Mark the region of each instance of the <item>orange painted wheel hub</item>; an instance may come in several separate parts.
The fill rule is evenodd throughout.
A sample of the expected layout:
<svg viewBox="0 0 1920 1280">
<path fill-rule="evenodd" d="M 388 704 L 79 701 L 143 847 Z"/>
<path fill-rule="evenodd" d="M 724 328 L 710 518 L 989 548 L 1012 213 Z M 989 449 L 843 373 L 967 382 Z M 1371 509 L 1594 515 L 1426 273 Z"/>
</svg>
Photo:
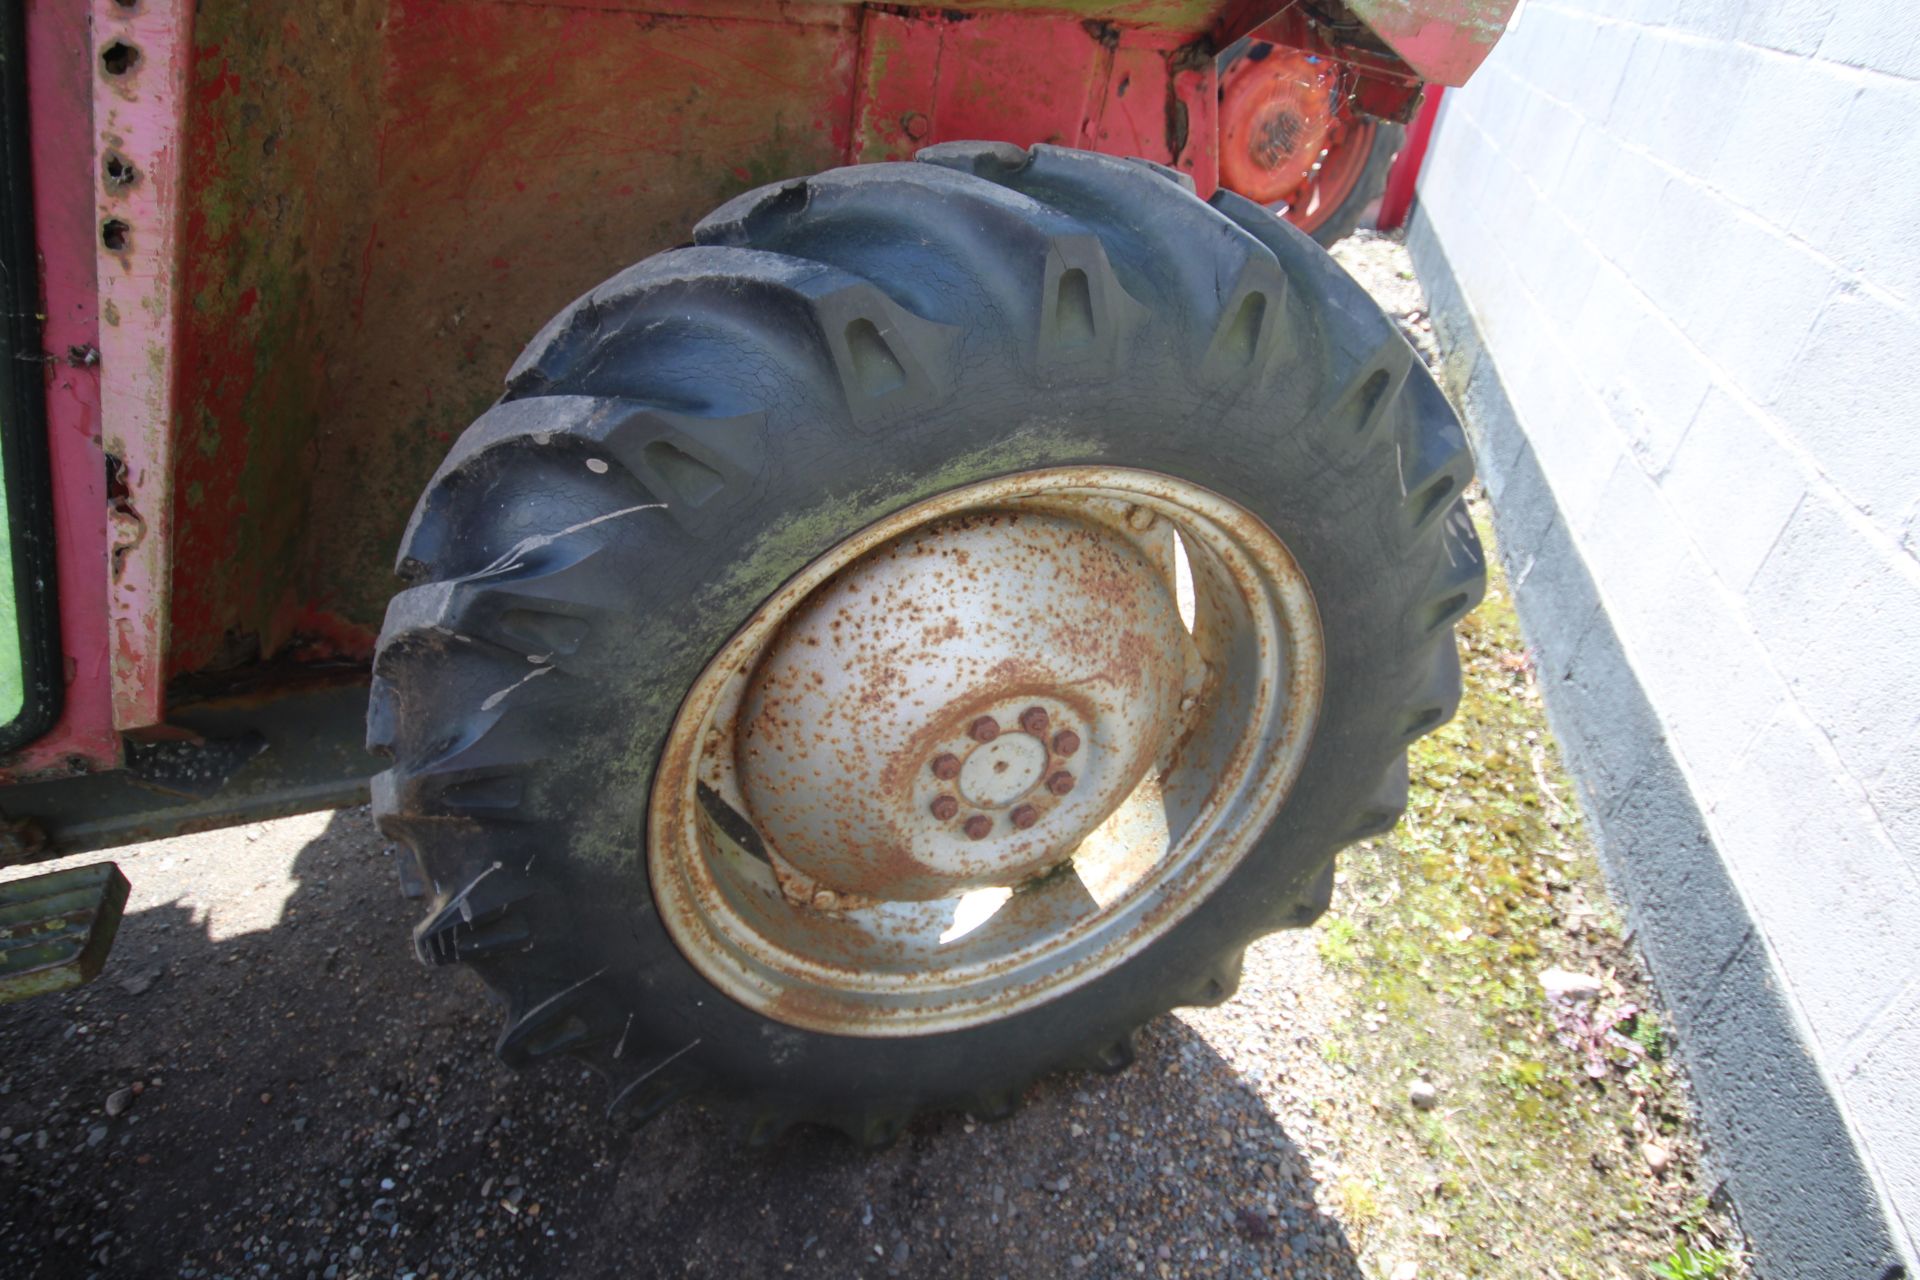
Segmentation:
<svg viewBox="0 0 1920 1280">
<path fill-rule="evenodd" d="M 1222 185 L 1248 198 L 1277 209 L 1300 229 L 1312 232 L 1351 193 L 1363 173 L 1373 140 L 1374 125 L 1349 111 L 1339 65 L 1319 57 L 1273 45 L 1256 44 L 1222 72 L 1220 173 Z"/>
</svg>

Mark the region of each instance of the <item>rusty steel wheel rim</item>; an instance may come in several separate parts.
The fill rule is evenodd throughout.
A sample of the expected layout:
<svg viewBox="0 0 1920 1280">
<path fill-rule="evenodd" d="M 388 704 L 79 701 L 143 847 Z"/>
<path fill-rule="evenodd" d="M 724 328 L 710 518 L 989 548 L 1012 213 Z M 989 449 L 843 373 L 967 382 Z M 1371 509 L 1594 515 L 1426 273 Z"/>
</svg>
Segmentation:
<svg viewBox="0 0 1920 1280">
<path fill-rule="evenodd" d="M 1319 713 L 1323 660 L 1320 626 L 1309 585 L 1281 539 L 1248 511 L 1202 487 L 1155 472 L 1075 466 L 1002 477 L 928 499 L 876 523 L 811 564 L 758 610 L 701 674 L 679 710 L 654 781 L 647 854 L 656 905 L 675 943 L 704 976 L 737 1002 L 785 1024 L 848 1036 L 902 1036 L 958 1029 L 1023 1011 L 1107 973 L 1190 915 L 1250 851 L 1296 780 Z"/>
</svg>

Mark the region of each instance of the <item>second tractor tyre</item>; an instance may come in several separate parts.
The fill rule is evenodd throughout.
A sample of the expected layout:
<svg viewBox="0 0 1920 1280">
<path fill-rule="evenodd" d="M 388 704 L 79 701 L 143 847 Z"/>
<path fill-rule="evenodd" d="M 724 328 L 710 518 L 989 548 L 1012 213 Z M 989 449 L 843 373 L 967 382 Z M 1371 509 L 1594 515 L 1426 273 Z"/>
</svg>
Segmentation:
<svg viewBox="0 0 1920 1280">
<path fill-rule="evenodd" d="M 1243 38 L 1219 55 L 1221 184 L 1271 209 L 1328 249 L 1373 218 L 1405 135 L 1403 126 L 1359 115 L 1349 99 L 1350 86 L 1339 64 L 1265 41 Z"/>
</svg>

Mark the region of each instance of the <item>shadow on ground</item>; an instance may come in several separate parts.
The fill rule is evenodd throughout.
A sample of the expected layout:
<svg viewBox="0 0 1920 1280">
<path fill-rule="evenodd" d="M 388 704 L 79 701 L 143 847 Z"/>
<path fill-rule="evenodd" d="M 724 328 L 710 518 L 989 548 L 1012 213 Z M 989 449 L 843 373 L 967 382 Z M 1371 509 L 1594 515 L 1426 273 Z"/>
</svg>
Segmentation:
<svg viewBox="0 0 1920 1280">
<path fill-rule="evenodd" d="M 156 844 L 118 855 L 136 891 L 108 972 L 89 989 L 0 1010 L 0 1270 L 13 1277 L 441 1277 L 701 1275 L 902 1276 L 1361 1275 L 1344 1230 L 1315 1208 L 1309 1160 L 1240 1077 L 1182 1020 L 1164 1016 L 1143 1033 L 1138 1065 L 1118 1077 L 1065 1075 L 1036 1084 L 1015 1119 L 990 1126 L 957 1114 L 922 1119 L 887 1153 L 861 1154 L 834 1133 L 796 1130 L 768 1152 L 741 1152 L 721 1118 L 687 1105 L 633 1134 L 602 1122 L 600 1083 L 567 1066 L 516 1077 L 491 1057 L 496 1018 L 470 975 L 418 966 L 406 942 L 416 908 L 398 895 L 387 849 L 362 810 Z M 252 919 L 237 933 L 215 922 Z"/>
</svg>

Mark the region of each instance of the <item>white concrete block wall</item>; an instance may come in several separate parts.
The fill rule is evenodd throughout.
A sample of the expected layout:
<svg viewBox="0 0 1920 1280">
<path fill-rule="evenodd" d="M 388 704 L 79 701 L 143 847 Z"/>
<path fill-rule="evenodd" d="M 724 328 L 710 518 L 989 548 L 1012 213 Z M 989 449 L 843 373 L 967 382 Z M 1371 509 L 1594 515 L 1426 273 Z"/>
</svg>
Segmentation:
<svg viewBox="0 0 1920 1280">
<path fill-rule="evenodd" d="M 1909 1253 L 1920 1235 L 1920 474 L 1920 5 L 1910 0 L 1535 0 L 1471 85 L 1450 93 L 1419 196 L 1638 677 L 1653 703 Z"/>
</svg>

